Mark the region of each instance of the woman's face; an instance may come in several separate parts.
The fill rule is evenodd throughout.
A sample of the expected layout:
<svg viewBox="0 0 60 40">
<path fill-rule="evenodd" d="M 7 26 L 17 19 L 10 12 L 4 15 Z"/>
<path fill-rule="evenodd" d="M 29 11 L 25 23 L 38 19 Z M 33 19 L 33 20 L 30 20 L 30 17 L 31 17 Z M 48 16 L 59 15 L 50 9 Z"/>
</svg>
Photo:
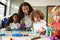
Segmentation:
<svg viewBox="0 0 60 40">
<path fill-rule="evenodd" d="M 27 6 L 22 6 L 22 11 L 25 12 L 23 13 L 27 15 L 29 11 L 29 7 Z"/>
<path fill-rule="evenodd" d="M 34 21 L 37 22 L 39 22 L 40 21 L 40 17 L 37 13 L 34 17 Z"/>
<path fill-rule="evenodd" d="M 17 15 L 15 15 L 13 16 L 13 20 L 15 23 L 19 20 L 18 19 Z"/>
</svg>

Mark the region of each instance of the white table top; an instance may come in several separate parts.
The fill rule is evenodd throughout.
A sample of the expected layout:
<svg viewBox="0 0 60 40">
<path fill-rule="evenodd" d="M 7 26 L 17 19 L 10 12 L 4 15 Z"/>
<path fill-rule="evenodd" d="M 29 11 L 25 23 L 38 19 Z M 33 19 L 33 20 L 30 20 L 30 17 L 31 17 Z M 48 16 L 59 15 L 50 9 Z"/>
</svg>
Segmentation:
<svg viewBox="0 0 60 40">
<path fill-rule="evenodd" d="M 36 40 L 47 40 L 49 39 L 44 36 L 46 35 L 34 35 L 28 36 L 16 37 L 11 36 L 12 32 L 11 34 L 11 31 L 5 31 L 6 33 L 5 32 L 6 36 L 4 36 L 0 37 L 0 40 L 10 40 L 10 38 L 13 38 L 14 40 L 18 40 L 16 39 L 21 40 L 32 40 L 30 39 L 36 37 L 34 36 L 38 36 L 42 37 Z M 19 33 L 26 34 L 30 34 L 28 33 L 32 34 L 30 32 L 24 31 Z"/>
<path fill-rule="evenodd" d="M 13 39 L 15 40 L 19 39 L 17 40 L 31 40 L 32 37 L 30 35 L 29 37 L 27 36 L 25 37 L 12 37 Z M 4 36 L 3 35 L 2 40 L 9 40 L 11 37 L 12 36 Z M 39 40 L 49 40 L 43 35 L 42 34 L 40 39 L 36 39 Z"/>
<path fill-rule="evenodd" d="M 31 34 L 31 32 L 25 31 L 20 31 L 19 33 L 24 34 L 22 35 L 26 34 L 30 34 L 31 35 L 27 36 L 15 37 L 11 35 L 13 33 L 10 31 L 4 31 L 6 35 L 7 36 L 0 36 L 0 40 L 10 40 L 11 37 L 13 40 L 30 40 L 35 37 L 38 36 L 42 37 L 38 39 L 35 40 L 50 40 L 48 36 L 48 38 L 44 35 L 37 34 L 35 35 Z M 17 33 L 18 33 L 18 31 L 16 31 Z"/>
</svg>

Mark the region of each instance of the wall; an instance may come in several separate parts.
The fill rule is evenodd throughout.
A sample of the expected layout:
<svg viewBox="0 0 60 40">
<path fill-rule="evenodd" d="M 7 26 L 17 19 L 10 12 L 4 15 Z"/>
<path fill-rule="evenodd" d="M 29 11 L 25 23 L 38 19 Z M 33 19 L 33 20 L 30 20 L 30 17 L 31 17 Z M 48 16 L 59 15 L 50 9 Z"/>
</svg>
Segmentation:
<svg viewBox="0 0 60 40">
<path fill-rule="evenodd" d="M 42 11 L 43 14 L 44 12 L 45 19 L 43 20 L 46 20 L 46 15 L 47 11 L 46 6 L 33 6 L 33 8 L 40 9 L 38 10 Z"/>
<path fill-rule="evenodd" d="M 10 11 L 10 15 L 14 14 L 12 13 L 17 13 L 19 8 L 19 5 L 25 0 L 11 0 L 11 4 Z"/>
<path fill-rule="evenodd" d="M 24 0 L 24 1 L 29 3 L 33 6 L 42 6 L 53 5 L 60 5 L 60 0 Z"/>
</svg>

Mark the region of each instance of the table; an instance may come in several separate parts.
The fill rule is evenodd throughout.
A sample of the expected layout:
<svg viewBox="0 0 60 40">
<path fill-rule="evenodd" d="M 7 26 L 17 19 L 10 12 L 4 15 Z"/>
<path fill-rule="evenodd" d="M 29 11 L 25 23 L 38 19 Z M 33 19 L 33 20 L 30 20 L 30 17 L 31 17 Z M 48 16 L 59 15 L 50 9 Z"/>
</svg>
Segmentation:
<svg viewBox="0 0 60 40">
<path fill-rule="evenodd" d="M 27 37 L 11 37 L 15 40 L 18 40 L 16 39 L 21 40 L 31 40 L 32 37 L 31 36 L 29 37 L 25 36 Z M 3 35 L 2 40 L 9 40 L 10 38 L 10 36 L 4 36 Z M 40 39 L 36 39 L 39 40 L 48 40 L 45 36 L 44 38 L 44 34 L 43 36 L 42 34 Z"/>
<path fill-rule="evenodd" d="M 15 37 L 11 35 L 11 31 L 5 31 L 6 36 L 4 36 L 0 37 L 0 40 L 10 40 L 10 38 L 13 38 L 13 40 L 30 40 L 35 36 L 39 36 L 42 37 L 36 40 L 47 40 L 49 39 L 44 36 L 46 35 L 37 35 L 39 34 L 35 35 L 25 36 L 19 37 Z M 26 31 L 22 31 L 19 33 L 25 34 L 29 34 L 30 33 L 31 35 L 31 32 Z"/>
</svg>

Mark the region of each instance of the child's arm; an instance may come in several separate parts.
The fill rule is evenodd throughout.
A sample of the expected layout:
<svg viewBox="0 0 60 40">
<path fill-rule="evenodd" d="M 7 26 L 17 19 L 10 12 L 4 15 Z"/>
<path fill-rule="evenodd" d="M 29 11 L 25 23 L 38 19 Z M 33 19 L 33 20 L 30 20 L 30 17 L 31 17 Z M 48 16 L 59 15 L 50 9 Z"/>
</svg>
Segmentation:
<svg viewBox="0 0 60 40">
<path fill-rule="evenodd" d="M 44 32 L 45 30 L 42 26 L 42 30 L 38 29 L 40 30 L 37 30 L 37 32 Z"/>
<path fill-rule="evenodd" d="M 46 31 L 43 27 L 41 31 L 40 29 L 36 31 L 38 32 L 36 33 L 42 33 L 44 36 Z"/>
<path fill-rule="evenodd" d="M 42 34 L 45 35 L 46 31 L 43 27 L 42 30 Z"/>
<path fill-rule="evenodd" d="M 45 28 L 42 27 L 42 31 L 45 31 Z"/>
</svg>

